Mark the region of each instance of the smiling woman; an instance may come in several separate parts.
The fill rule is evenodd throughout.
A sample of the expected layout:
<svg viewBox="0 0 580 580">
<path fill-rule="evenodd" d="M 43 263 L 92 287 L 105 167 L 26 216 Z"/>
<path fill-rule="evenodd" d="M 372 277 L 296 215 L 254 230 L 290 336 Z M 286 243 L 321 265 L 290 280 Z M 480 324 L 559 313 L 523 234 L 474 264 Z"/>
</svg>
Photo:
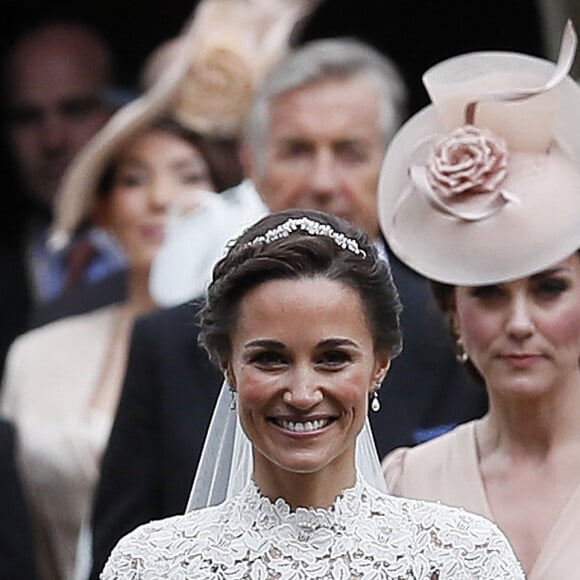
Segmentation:
<svg viewBox="0 0 580 580">
<path fill-rule="evenodd" d="M 297 280 L 276 280 L 261 285 L 248 292 L 241 303 L 232 343 L 231 359 L 224 362 L 229 384 L 237 392 L 240 421 L 254 448 L 254 475 L 264 493 L 270 496 L 270 482 L 280 481 L 287 472 L 301 474 L 316 473 L 319 478 L 327 471 L 332 472 L 337 484 L 347 488 L 354 484 L 354 443 L 365 422 L 368 396 L 384 378 L 390 361 L 389 351 L 375 353 L 361 300 L 357 292 L 339 282 L 317 277 Z M 334 490 L 326 486 L 313 488 L 308 478 L 298 476 L 289 489 L 300 498 L 309 493 L 325 494 L 318 499 L 326 507 L 331 506 L 335 498 Z M 296 507 L 296 502 L 288 498 L 290 504 Z M 368 389 L 359 387 L 366 384 Z"/>
<path fill-rule="evenodd" d="M 292 210 L 268 215 L 242 234 L 215 268 L 201 319 L 201 340 L 227 379 L 217 404 L 194 485 L 192 506 L 220 504 L 142 526 L 118 542 L 102 574 L 102 579 L 186 576 L 190 578 L 374 578 L 378 577 L 423 580 L 489 579 L 524 579 L 521 569 L 503 535 L 486 519 L 435 504 L 395 498 L 379 490 L 383 480 L 374 478 L 378 461 L 366 415 L 369 403 L 401 346 L 399 321 L 400 305 L 388 266 L 365 234 L 338 218 L 314 211 Z M 210 486 L 218 487 L 223 496 L 207 492 Z M 248 454 L 235 448 L 249 446 Z"/>
</svg>

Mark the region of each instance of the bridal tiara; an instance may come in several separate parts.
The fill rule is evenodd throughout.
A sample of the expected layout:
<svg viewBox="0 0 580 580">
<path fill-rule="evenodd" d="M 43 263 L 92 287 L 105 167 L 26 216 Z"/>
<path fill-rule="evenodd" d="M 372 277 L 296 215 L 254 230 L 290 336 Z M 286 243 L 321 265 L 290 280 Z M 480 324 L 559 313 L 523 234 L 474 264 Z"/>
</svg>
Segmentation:
<svg viewBox="0 0 580 580">
<path fill-rule="evenodd" d="M 314 236 L 321 236 L 330 238 L 340 247 L 362 257 L 366 257 L 366 252 L 361 248 L 356 240 L 334 230 L 330 225 L 321 223 L 306 217 L 300 218 L 290 218 L 277 226 L 256 237 L 246 244 L 246 246 L 254 246 L 262 244 L 269 244 L 279 239 L 286 238 L 294 232 L 300 230 Z"/>
</svg>

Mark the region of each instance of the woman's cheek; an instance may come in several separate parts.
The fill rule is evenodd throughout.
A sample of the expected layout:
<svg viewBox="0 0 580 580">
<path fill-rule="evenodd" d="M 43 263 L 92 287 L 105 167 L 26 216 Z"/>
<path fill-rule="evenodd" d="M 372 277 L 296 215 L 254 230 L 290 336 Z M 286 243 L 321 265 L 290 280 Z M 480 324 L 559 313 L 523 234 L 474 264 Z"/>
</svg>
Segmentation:
<svg viewBox="0 0 580 580">
<path fill-rule="evenodd" d="M 498 323 L 493 316 L 488 313 L 484 315 L 477 309 L 466 307 L 459 313 L 459 324 L 457 330 L 466 345 L 473 344 L 486 344 L 491 338 L 497 334 L 499 327 Z"/>
</svg>

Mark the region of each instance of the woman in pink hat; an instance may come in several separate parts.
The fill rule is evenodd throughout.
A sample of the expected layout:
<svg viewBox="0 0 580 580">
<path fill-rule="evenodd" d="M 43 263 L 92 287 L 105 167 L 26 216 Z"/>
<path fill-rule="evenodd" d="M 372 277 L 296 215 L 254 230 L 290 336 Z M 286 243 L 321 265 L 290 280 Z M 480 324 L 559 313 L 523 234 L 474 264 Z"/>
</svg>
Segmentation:
<svg viewBox="0 0 580 580">
<path fill-rule="evenodd" d="M 489 395 L 489 413 L 417 448 L 394 450 L 382 460 L 388 489 L 396 495 L 442 502 L 489 517 L 505 532 L 531 580 L 574 578 L 580 525 L 580 130 L 580 88 L 567 74 L 575 52 L 576 36 L 570 25 L 566 29 L 558 64 L 514 53 L 473 53 L 450 59 L 429 70 L 423 78 L 434 103 L 413 117 L 399 132 L 385 158 L 380 189 L 381 224 L 392 249 L 410 266 L 432 279 L 436 297 L 446 315 L 457 346 L 457 356 L 478 379 Z"/>
</svg>

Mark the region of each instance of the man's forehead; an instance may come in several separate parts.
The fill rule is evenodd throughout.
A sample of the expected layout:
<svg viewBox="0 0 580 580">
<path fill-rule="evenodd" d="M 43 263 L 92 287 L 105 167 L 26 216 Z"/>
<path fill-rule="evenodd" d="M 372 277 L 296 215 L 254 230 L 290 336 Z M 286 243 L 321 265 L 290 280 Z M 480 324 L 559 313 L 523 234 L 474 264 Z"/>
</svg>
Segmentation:
<svg viewBox="0 0 580 580">
<path fill-rule="evenodd" d="M 55 59 L 48 59 L 44 66 L 28 66 L 14 76 L 9 95 L 11 103 L 22 105 L 26 104 L 41 107 L 52 107 L 62 102 L 94 96 L 106 86 L 106 80 L 88 67 L 77 66 L 72 63 L 64 63 Z"/>
<path fill-rule="evenodd" d="M 74 35 L 69 38 L 60 37 L 37 43 L 30 40 L 14 48 L 6 67 L 8 88 L 12 90 L 13 96 L 29 97 L 40 91 L 66 94 L 84 90 L 88 87 L 104 86 L 108 81 L 107 59 L 104 53 L 95 46 L 90 46 L 82 36 Z"/>
<path fill-rule="evenodd" d="M 322 141 L 346 143 L 383 141 L 378 120 L 380 113 L 377 103 L 370 99 L 363 98 L 364 103 L 358 99 L 337 102 L 335 107 L 323 101 L 307 103 L 305 100 L 302 105 L 282 107 L 272 111 L 269 136 L 271 142 L 286 142 L 305 143 L 311 141 Z"/>
<path fill-rule="evenodd" d="M 359 75 L 344 77 L 330 77 L 307 83 L 281 93 L 273 100 L 273 107 L 283 108 L 290 104 L 329 101 L 337 103 L 347 103 L 352 99 L 362 99 L 369 104 L 379 100 L 378 91 L 375 85 L 368 76 Z"/>
</svg>

